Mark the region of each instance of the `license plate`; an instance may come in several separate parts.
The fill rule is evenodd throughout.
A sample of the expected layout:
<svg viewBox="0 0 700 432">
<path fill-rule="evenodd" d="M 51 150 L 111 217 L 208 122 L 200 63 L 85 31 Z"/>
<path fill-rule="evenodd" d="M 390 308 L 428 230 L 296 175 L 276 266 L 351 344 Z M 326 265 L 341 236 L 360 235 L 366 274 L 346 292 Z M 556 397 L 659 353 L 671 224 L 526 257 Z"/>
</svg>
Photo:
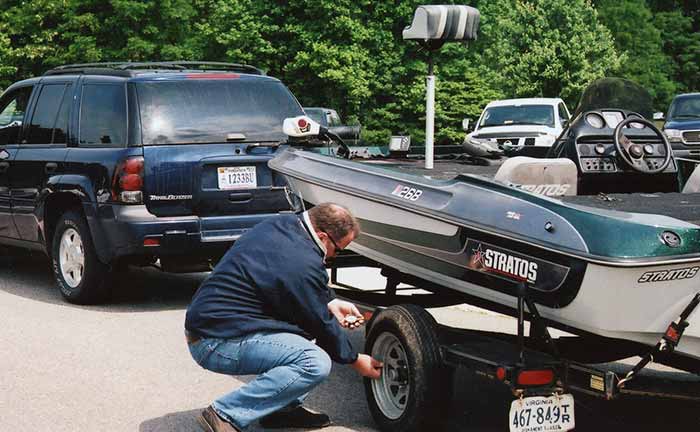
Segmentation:
<svg viewBox="0 0 700 432">
<path fill-rule="evenodd" d="M 544 432 L 567 431 L 575 428 L 574 411 L 574 397 L 570 394 L 564 394 L 547 397 L 528 397 L 516 400 L 512 402 L 509 416 L 510 432 Z"/>
<path fill-rule="evenodd" d="M 230 189 L 242 189 L 257 188 L 256 170 L 256 166 L 243 166 L 241 167 L 218 167 L 217 171 L 218 175 L 218 183 L 219 189 L 227 190 Z"/>
</svg>

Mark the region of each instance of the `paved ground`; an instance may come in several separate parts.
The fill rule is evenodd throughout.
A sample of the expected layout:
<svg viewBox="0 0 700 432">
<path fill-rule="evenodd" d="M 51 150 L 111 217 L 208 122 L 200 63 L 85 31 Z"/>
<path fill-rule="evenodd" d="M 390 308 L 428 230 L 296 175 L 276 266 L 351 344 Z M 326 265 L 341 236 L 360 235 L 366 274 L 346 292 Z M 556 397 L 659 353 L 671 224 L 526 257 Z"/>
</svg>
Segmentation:
<svg viewBox="0 0 700 432">
<path fill-rule="evenodd" d="M 194 416 L 217 396 L 244 383 L 246 378 L 236 379 L 210 373 L 199 368 L 190 358 L 182 337 L 184 311 L 192 294 L 206 274 L 169 275 L 150 269 L 134 269 L 120 277 L 118 293 L 110 304 L 93 308 L 65 304 L 54 287 L 47 260 L 43 257 L 0 248 L 0 431 L 54 432 L 97 431 L 198 431 Z M 700 426 L 700 406 L 651 400 L 635 400 L 604 403 L 576 395 L 578 431 L 613 431 L 698 430 Z M 455 380 L 456 396 L 449 414 L 451 431 L 506 431 L 510 394 L 498 386 L 476 380 L 459 371 Z M 310 407 L 329 413 L 336 423 L 328 432 L 377 430 L 366 406 L 362 383 L 349 367 L 335 366 L 330 378 L 309 399 Z M 514 328 L 511 319 L 470 308 L 452 308 L 435 312 L 441 320 L 504 330 Z M 370 284 L 372 271 L 354 271 L 347 276 L 356 282 Z M 353 342 L 362 347 L 363 333 L 353 334 Z"/>
</svg>

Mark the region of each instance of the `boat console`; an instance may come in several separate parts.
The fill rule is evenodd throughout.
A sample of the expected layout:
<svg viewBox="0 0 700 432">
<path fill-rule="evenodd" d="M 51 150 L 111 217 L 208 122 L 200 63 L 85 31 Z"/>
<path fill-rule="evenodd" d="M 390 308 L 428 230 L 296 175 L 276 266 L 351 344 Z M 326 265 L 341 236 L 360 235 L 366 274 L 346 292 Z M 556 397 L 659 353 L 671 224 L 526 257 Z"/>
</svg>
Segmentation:
<svg viewBox="0 0 700 432">
<path fill-rule="evenodd" d="M 679 170 L 668 141 L 663 133 L 649 120 L 652 111 L 651 99 L 646 90 L 627 80 L 607 78 L 596 81 L 588 87 L 582 96 L 573 118 L 549 152 L 548 157 L 570 159 L 575 163 L 579 174 L 578 194 L 585 195 L 604 193 L 628 193 L 679 192 L 678 176 Z"/>
<path fill-rule="evenodd" d="M 622 110 L 603 109 L 585 112 L 575 118 L 553 148 L 552 156 L 568 158 L 575 163 L 579 174 L 578 193 L 583 195 L 603 193 L 658 192 L 677 192 L 679 187 L 678 182 L 678 166 L 672 156 L 671 148 L 663 133 L 650 122 L 644 119 L 638 113 Z"/>
</svg>

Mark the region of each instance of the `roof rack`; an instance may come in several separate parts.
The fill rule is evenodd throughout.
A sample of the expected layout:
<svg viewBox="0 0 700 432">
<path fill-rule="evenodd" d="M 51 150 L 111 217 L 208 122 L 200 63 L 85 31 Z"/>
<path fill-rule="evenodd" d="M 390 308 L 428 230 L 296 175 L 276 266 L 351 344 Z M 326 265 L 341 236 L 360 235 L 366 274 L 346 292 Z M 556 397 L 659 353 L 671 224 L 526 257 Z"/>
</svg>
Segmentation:
<svg viewBox="0 0 700 432">
<path fill-rule="evenodd" d="M 242 64 L 220 62 L 178 61 L 171 62 L 105 62 L 73 64 L 58 66 L 48 71 L 43 75 L 84 74 L 117 75 L 122 76 L 131 76 L 130 71 L 149 69 L 154 69 L 180 71 L 189 70 L 205 70 L 209 71 L 216 70 L 234 71 L 260 75 L 265 75 L 265 72 L 260 69 L 253 66 Z"/>
</svg>

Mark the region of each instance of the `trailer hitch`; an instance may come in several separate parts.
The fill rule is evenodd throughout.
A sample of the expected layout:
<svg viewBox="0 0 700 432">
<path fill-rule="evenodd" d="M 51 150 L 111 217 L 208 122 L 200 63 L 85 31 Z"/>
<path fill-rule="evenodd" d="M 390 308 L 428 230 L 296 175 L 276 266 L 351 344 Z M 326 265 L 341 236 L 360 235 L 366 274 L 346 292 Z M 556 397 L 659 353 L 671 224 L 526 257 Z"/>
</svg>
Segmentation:
<svg viewBox="0 0 700 432">
<path fill-rule="evenodd" d="M 617 385 L 618 388 L 623 388 L 626 382 L 632 379 L 645 367 L 650 363 L 654 361 L 654 356 L 662 355 L 672 353 L 678 345 L 685 330 L 689 325 L 687 319 L 690 315 L 700 303 L 700 293 L 697 293 L 680 315 L 677 321 L 671 322 L 664 334 L 655 347 L 636 364 Z"/>
</svg>

